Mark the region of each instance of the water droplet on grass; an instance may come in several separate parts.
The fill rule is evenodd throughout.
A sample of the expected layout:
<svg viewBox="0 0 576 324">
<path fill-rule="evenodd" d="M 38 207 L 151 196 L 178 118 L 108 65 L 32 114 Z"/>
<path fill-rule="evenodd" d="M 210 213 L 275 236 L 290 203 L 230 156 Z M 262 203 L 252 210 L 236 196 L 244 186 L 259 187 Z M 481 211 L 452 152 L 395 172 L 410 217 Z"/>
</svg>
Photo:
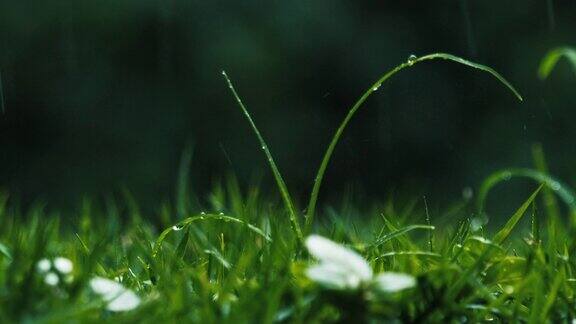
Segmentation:
<svg viewBox="0 0 576 324">
<path fill-rule="evenodd" d="M 183 226 L 181 225 L 174 225 L 172 228 L 173 231 L 179 231 L 183 229 Z"/>
<path fill-rule="evenodd" d="M 379 84 L 375 86 L 372 88 L 372 91 L 376 91 L 380 88 L 381 84 Z"/>
<path fill-rule="evenodd" d="M 463 195 L 464 200 L 469 200 L 473 198 L 473 189 L 470 187 L 465 187 L 462 192 L 462 197 Z"/>
<path fill-rule="evenodd" d="M 408 65 L 411 66 L 415 63 L 418 58 L 417 56 L 412 54 L 412 55 L 409 56 L 407 62 Z"/>
</svg>

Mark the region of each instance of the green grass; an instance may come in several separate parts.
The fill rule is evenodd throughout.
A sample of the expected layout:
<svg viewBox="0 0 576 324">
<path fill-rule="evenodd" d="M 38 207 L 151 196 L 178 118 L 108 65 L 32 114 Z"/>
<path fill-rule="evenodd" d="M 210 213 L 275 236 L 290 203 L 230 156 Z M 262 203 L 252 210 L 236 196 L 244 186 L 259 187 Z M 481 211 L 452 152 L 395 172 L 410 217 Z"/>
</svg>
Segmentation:
<svg viewBox="0 0 576 324">
<path fill-rule="evenodd" d="M 430 214 L 425 200 L 376 202 L 370 206 L 356 206 L 353 201 L 315 211 L 324 173 L 340 136 L 352 117 L 374 90 L 398 71 L 427 60 L 445 59 L 484 71 L 496 77 L 520 99 L 519 93 L 493 69 L 446 54 L 433 54 L 418 58 L 412 57 L 387 73 L 369 88 L 352 107 L 330 143 L 319 168 L 305 215 L 300 214 L 265 141 L 229 78 L 225 76 L 235 98 L 256 134 L 280 191 L 280 198 L 262 193 L 259 185 L 244 188 L 232 178 L 212 188 L 207 198 L 196 197 L 190 192 L 188 166 L 193 157 L 191 145 L 183 153 L 174 203 L 164 203 L 155 215 L 142 216 L 136 204 L 127 192 L 121 198 L 109 198 L 104 205 L 86 200 L 72 217 L 61 217 L 39 205 L 23 211 L 5 192 L 0 198 L 0 322 L 53 323 L 127 322 L 260 323 L 287 322 L 303 323 L 318 322 L 484 322 L 571 323 L 576 316 L 576 276 L 575 249 L 576 197 L 569 187 L 549 175 L 541 146 L 534 146 L 534 169 L 511 169 L 494 172 L 480 185 L 476 199 L 462 199 L 442 213 Z M 369 264 L 374 274 L 397 272 L 416 279 L 415 285 L 399 290 L 378 290 L 368 278 L 352 288 L 340 289 L 329 288 L 308 276 L 308 269 L 318 263 L 307 251 L 306 237 L 311 234 L 322 235 L 360 254 Z M 500 228 L 486 227 L 486 221 L 491 215 L 486 202 L 491 190 L 517 178 L 534 180 L 532 192 Z M 142 298 L 140 305 L 131 311 L 114 312 L 107 309 L 107 303 L 90 286 L 95 276 L 116 280 Z M 67 275 L 57 272 L 59 283 L 48 284 L 46 273 L 38 270 L 39 260 L 65 257 L 73 262 L 73 272 Z M 498 203 L 498 197 L 491 197 L 491 203 Z"/>
<path fill-rule="evenodd" d="M 305 269 L 313 263 L 292 231 L 286 231 L 291 222 L 273 198 L 262 196 L 256 186 L 243 193 L 233 180 L 226 185 L 216 187 L 211 194 L 209 212 L 187 211 L 188 217 L 178 222 L 177 208 L 166 205 L 156 220 L 143 220 L 137 210 L 117 201 L 113 210 L 107 210 L 87 202 L 75 218 L 67 224 L 54 215 L 48 215 L 39 207 L 24 213 L 2 199 L 0 238 L 0 322 L 148 322 L 184 320 L 194 322 L 292 322 L 335 321 L 349 318 L 379 321 L 397 319 L 408 322 L 480 321 L 490 319 L 539 323 L 547 319 L 566 322 L 575 316 L 574 295 L 576 287 L 573 232 L 565 225 L 566 219 L 551 219 L 535 205 L 539 187 L 500 230 L 472 229 L 470 217 L 476 209 L 474 202 L 461 202 L 454 216 L 435 215 L 431 226 L 427 224 L 424 206 L 420 204 L 412 208 L 401 203 L 377 205 L 359 210 L 344 207 L 331 218 L 319 218 L 313 231 L 342 243 L 357 251 L 368 261 L 375 272 L 390 271 L 407 273 L 417 277 L 417 286 L 405 291 L 377 296 L 362 290 L 336 291 L 323 288 L 305 277 Z M 115 313 L 107 311 L 104 304 L 88 287 L 88 280 L 95 276 L 118 278 L 142 298 L 142 304 L 133 311 Z M 74 262 L 73 281 L 53 287 L 44 283 L 44 276 L 35 269 L 39 259 L 65 256 Z M 540 220 L 536 228 L 516 227 L 521 216 Z"/>
</svg>

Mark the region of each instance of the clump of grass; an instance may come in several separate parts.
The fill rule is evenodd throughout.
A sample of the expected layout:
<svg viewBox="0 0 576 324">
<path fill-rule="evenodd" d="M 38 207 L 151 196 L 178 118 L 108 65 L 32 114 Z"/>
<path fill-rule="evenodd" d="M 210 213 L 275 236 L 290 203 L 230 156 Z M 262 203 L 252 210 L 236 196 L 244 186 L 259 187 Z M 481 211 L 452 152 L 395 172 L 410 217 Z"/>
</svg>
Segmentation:
<svg viewBox="0 0 576 324">
<path fill-rule="evenodd" d="M 445 53 L 435 53 L 418 57 L 412 54 L 407 60 L 386 73 L 366 90 L 350 109 L 333 136 L 331 141 L 327 148 L 314 180 L 314 184 L 312 188 L 305 218 L 305 232 L 308 233 L 313 222 L 318 197 L 326 169 L 330 161 L 335 148 L 340 138 L 348 124 L 370 95 L 376 91 L 391 77 L 405 68 L 411 67 L 421 62 L 440 59 L 455 62 L 490 74 L 496 78 L 516 96 L 522 102 L 522 97 L 519 93 L 508 81 L 492 68 L 484 65 L 466 60 L 460 57 Z M 301 241 L 302 239 L 302 232 L 294 206 L 293 200 L 290 195 L 284 180 L 270 152 L 266 143 L 255 124 L 250 114 L 242 101 L 227 74 L 224 70 L 222 73 L 233 95 L 251 126 L 261 145 L 280 191 L 290 218 L 292 224 L 292 228 Z"/>
<path fill-rule="evenodd" d="M 86 206 L 71 223 L 64 223 L 39 208 L 24 213 L 7 203 L 0 210 L 0 243 L 0 321 L 5 322 L 147 322 L 180 320 L 194 322 L 330 322 L 334 321 L 475 322 L 488 320 L 540 323 L 547 321 L 569 321 L 574 317 L 575 285 L 574 241 L 564 219 L 554 223 L 535 208 L 540 187 L 522 204 L 503 228 L 496 231 L 472 228 L 470 216 L 475 207 L 470 201 L 463 203 L 454 218 L 435 213 L 435 225 L 427 225 L 425 209 L 421 205 L 405 215 L 401 202 L 358 210 L 353 215 L 348 208 L 345 216 L 333 208 L 334 222 L 320 222 L 314 231 L 335 241 L 360 256 L 375 275 L 356 284 L 329 286 L 316 282 L 317 277 L 309 277 L 308 271 L 317 264 L 302 253 L 300 241 L 294 233 L 284 229 L 291 224 L 271 201 L 271 197 L 263 197 L 254 187 L 246 194 L 232 182 L 214 189 L 208 210 L 221 210 L 223 214 L 187 210 L 187 219 L 177 222 L 177 206 L 164 205 L 163 215 L 151 220 L 142 219 L 139 213 L 120 200 L 115 203 L 116 210 L 108 210 L 94 204 Z M 93 278 L 116 280 L 139 297 L 139 306 L 126 311 L 110 311 L 106 301 L 93 291 L 90 284 Z M 66 257 L 74 264 L 70 279 L 48 284 L 45 273 L 38 270 L 39 260 Z M 519 219 L 525 215 L 539 220 L 532 229 L 518 229 Z M 340 253 L 329 249 L 314 254 L 331 261 L 330 253 Z M 161 222 L 166 229 L 160 233 L 154 222 Z M 112 213 L 115 222 L 102 222 Z"/>
<path fill-rule="evenodd" d="M 135 202 L 125 193 L 122 199 L 110 199 L 104 207 L 86 200 L 75 216 L 68 223 L 38 206 L 23 211 L 11 202 L 7 193 L 0 196 L 0 322 L 37 322 L 42 323 L 85 322 L 264 322 L 406 322 L 411 323 L 482 322 L 486 321 L 539 323 L 550 322 L 571 323 L 576 317 L 576 277 L 574 227 L 575 195 L 569 187 L 548 175 L 542 149 L 534 147 L 535 169 L 513 169 L 500 171 L 488 177 L 480 189 L 476 203 L 468 198 L 444 214 L 435 212 L 433 223 L 425 205 L 394 201 L 358 209 L 330 209 L 330 221 L 312 219 L 323 174 L 340 135 L 353 115 L 373 91 L 395 73 L 419 62 L 438 58 L 451 60 L 491 73 L 517 94 L 513 87 L 490 68 L 446 54 L 432 54 L 404 62 L 375 83 L 352 108 L 333 139 L 322 162 L 310 201 L 304 231 L 288 190 L 267 146 L 229 79 L 228 83 L 260 142 L 280 189 L 284 211 L 271 196 L 262 195 L 257 185 L 245 190 L 232 178 L 214 187 L 207 200 L 195 198 L 189 191 L 187 168 L 192 157 L 191 145 L 183 154 L 174 205 L 165 202 L 156 216 L 143 218 Z M 475 219 L 486 214 L 485 200 L 494 186 L 519 177 L 531 178 L 539 184 L 499 230 L 475 225 Z M 523 217 L 531 217 L 529 230 L 519 225 Z M 544 212 L 539 208 L 538 197 L 544 192 Z M 64 260 L 65 267 L 57 267 L 48 260 Z M 565 209 L 557 205 L 556 198 L 565 203 Z M 110 295 L 115 290 L 123 297 Z"/>
</svg>

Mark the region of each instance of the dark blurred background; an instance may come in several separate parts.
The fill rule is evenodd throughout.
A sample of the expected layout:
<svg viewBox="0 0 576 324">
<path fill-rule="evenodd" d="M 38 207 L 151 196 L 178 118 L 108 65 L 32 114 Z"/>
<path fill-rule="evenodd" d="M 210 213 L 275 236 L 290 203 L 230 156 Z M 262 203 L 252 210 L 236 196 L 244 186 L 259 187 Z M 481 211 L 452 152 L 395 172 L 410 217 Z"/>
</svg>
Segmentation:
<svg viewBox="0 0 576 324">
<path fill-rule="evenodd" d="M 421 55 L 440 50 L 495 67 L 526 97 L 523 104 L 489 75 L 449 62 L 422 63 L 395 76 L 367 101 L 341 140 L 328 171 L 321 201 L 337 201 L 352 183 L 370 199 L 379 199 L 389 192 L 411 183 L 436 204 L 460 198 L 463 187 L 476 187 L 489 173 L 508 166 L 531 166 L 531 145 L 542 142 L 552 173 L 571 184 L 576 184 L 575 78 L 566 62 L 561 62 L 548 81 L 537 79 L 536 68 L 547 50 L 560 45 L 576 45 L 576 1 L 343 1 L 339 0 L 281 1 L 102 0 L 98 1 L 0 1 L 0 64 L 5 112 L 0 117 L 0 185 L 26 203 L 42 198 L 59 208 L 74 207 L 83 195 L 96 196 L 127 187 L 144 206 L 152 207 L 173 195 L 180 155 L 188 143 L 195 143 L 191 170 L 193 188 L 205 196 L 214 180 L 233 172 L 244 184 L 258 174 L 270 189 L 273 183 L 257 142 L 219 73 L 224 68 L 230 75 L 266 139 L 292 191 L 304 199 L 328 141 L 349 107 L 371 83 L 412 54 Z"/>
</svg>

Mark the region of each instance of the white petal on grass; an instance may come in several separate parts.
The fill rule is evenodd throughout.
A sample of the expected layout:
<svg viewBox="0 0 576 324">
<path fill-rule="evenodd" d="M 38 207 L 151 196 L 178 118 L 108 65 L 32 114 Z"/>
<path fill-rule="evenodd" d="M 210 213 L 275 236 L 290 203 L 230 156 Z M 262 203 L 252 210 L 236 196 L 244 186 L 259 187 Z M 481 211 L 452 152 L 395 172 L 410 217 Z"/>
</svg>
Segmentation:
<svg viewBox="0 0 576 324">
<path fill-rule="evenodd" d="M 363 281 L 371 280 L 373 274 L 370 266 L 365 259 L 355 252 L 326 238 L 316 235 L 311 235 L 306 239 L 305 244 L 310 254 L 316 258 L 322 263 L 324 263 L 339 267 L 342 271 L 347 272 Z"/>
<path fill-rule="evenodd" d="M 121 284 L 113 280 L 101 277 L 92 278 L 89 283 L 91 288 L 96 294 L 100 295 L 103 300 L 107 302 L 107 310 L 115 312 L 128 311 L 136 308 L 140 303 L 140 298 L 131 290 L 126 288 Z"/>
<path fill-rule="evenodd" d="M 56 257 L 53 262 L 55 269 L 62 274 L 70 274 L 73 270 L 73 265 L 72 261 L 66 258 L 62 257 Z"/>
<path fill-rule="evenodd" d="M 351 289 L 353 290 L 358 288 L 362 280 L 353 273 L 351 273 L 331 263 L 321 263 L 321 264 L 310 266 L 306 271 L 306 275 L 312 280 L 320 285 L 330 289 Z"/>
<path fill-rule="evenodd" d="M 384 273 L 377 275 L 374 280 L 374 287 L 383 292 L 392 293 L 407 289 L 412 288 L 416 286 L 416 280 L 413 276 L 406 274 L 402 273 L 390 272 L 384 272 Z"/>
<path fill-rule="evenodd" d="M 37 267 L 37 271 L 41 273 L 45 273 L 49 271 L 51 269 L 52 265 L 51 261 L 45 258 L 38 261 L 36 267 Z"/>
<path fill-rule="evenodd" d="M 59 276 L 55 273 L 51 271 L 47 273 L 44 278 L 44 281 L 47 285 L 54 286 L 58 285 L 59 281 L 60 281 Z"/>
</svg>

